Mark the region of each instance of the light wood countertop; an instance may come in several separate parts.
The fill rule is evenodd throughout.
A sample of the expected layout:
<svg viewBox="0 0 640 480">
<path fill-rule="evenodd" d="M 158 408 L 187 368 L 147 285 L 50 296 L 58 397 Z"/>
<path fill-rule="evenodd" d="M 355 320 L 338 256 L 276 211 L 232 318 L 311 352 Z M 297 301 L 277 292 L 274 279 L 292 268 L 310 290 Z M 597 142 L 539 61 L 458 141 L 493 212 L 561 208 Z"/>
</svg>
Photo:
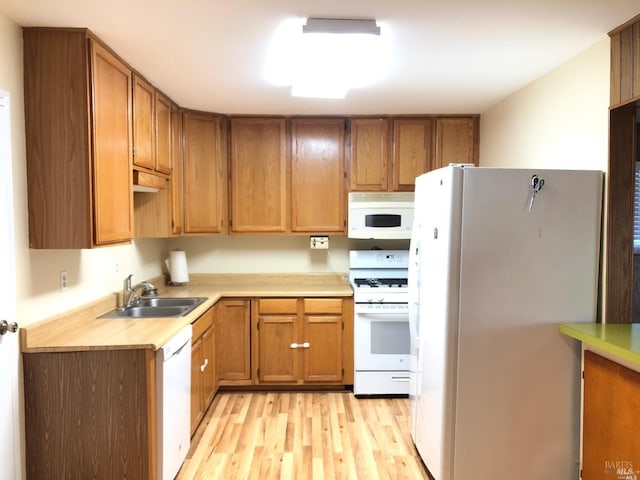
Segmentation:
<svg viewBox="0 0 640 480">
<path fill-rule="evenodd" d="M 101 319 L 97 317 L 118 307 L 118 293 L 48 319 L 32 324 L 20 329 L 21 348 L 23 353 L 55 352 L 118 349 L 158 349 L 182 328 L 194 321 L 221 298 L 244 297 L 350 297 L 353 293 L 345 274 L 191 274 L 189 284 L 182 286 L 160 286 L 158 281 L 154 281 L 161 297 L 209 297 L 185 317 L 157 318 L 117 318 Z"/>
</svg>

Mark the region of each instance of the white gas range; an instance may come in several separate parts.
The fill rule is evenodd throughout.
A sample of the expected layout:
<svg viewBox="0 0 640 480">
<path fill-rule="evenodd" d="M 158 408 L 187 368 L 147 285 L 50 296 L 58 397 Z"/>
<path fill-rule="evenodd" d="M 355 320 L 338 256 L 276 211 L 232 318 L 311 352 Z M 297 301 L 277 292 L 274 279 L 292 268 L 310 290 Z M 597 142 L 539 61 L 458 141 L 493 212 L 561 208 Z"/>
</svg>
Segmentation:
<svg viewBox="0 0 640 480">
<path fill-rule="evenodd" d="M 410 343 L 408 305 L 408 250 L 355 250 L 350 252 L 349 280 L 354 292 L 354 361 L 355 365 L 354 386 L 354 395 L 409 395 L 409 363 Z"/>
</svg>

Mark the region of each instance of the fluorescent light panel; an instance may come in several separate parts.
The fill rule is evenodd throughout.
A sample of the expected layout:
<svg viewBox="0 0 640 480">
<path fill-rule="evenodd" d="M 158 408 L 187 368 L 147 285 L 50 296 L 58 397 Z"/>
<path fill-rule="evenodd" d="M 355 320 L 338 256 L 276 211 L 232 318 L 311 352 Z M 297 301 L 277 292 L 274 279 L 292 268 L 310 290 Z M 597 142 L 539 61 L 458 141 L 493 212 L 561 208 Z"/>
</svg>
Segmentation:
<svg viewBox="0 0 640 480">
<path fill-rule="evenodd" d="M 278 85 L 292 85 L 292 96 L 299 96 L 321 98 L 344 98 L 349 89 L 363 87 L 376 81 L 383 75 L 388 63 L 388 52 L 375 20 L 333 19 L 309 18 L 305 25 L 291 20 L 283 23 L 270 48 L 267 64 L 267 77 L 271 83 Z"/>
</svg>

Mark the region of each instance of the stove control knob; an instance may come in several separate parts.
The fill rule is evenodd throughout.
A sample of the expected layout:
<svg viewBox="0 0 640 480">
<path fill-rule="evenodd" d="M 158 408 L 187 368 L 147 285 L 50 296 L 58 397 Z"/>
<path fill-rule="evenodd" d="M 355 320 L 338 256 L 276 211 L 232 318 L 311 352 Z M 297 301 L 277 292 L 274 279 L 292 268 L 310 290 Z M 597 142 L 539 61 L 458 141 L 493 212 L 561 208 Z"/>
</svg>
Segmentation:
<svg viewBox="0 0 640 480">
<path fill-rule="evenodd" d="M 368 303 L 373 303 L 374 299 L 372 297 L 368 297 L 367 300 Z"/>
<path fill-rule="evenodd" d="M 383 303 L 384 301 L 384 297 L 380 297 L 379 299 L 378 297 L 378 303 Z"/>
</svg>

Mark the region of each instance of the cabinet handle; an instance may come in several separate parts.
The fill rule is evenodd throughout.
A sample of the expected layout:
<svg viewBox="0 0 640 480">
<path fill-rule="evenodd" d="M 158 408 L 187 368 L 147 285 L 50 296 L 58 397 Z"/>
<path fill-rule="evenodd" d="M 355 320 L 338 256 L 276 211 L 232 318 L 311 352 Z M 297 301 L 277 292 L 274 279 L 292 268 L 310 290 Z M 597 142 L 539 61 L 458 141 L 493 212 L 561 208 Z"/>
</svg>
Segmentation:
<svg viewBox="0 0 640 480">
<path fill-rule="evenodd" d="M 208 358 L 206 358 L 205 357 L 204 362 L 200 367 L 200 371 L 203 372 L 206 368 L 208 364 Z"/>
<path fill-rule="evenodd" d="M 291 343 L 290 346 L 290 348 L 294 349 L 299 348 L 300 345 L 297 343 Z"/>
<path fill-rule="evenodd" d="M 18 329 L 18 325 L 15 321 L 10 323 L 5 320 L 1 320 L 0 323 L 0 335 L 4 335 L 8 332 L 15 333 Z"/>
<path fill-rule="evenodd" d="M 304 343 L 300 345 L 303 348 L 308 348 L 310 347 L 310 343 L 308 342 L 304 342 Z"/>
</svg>

